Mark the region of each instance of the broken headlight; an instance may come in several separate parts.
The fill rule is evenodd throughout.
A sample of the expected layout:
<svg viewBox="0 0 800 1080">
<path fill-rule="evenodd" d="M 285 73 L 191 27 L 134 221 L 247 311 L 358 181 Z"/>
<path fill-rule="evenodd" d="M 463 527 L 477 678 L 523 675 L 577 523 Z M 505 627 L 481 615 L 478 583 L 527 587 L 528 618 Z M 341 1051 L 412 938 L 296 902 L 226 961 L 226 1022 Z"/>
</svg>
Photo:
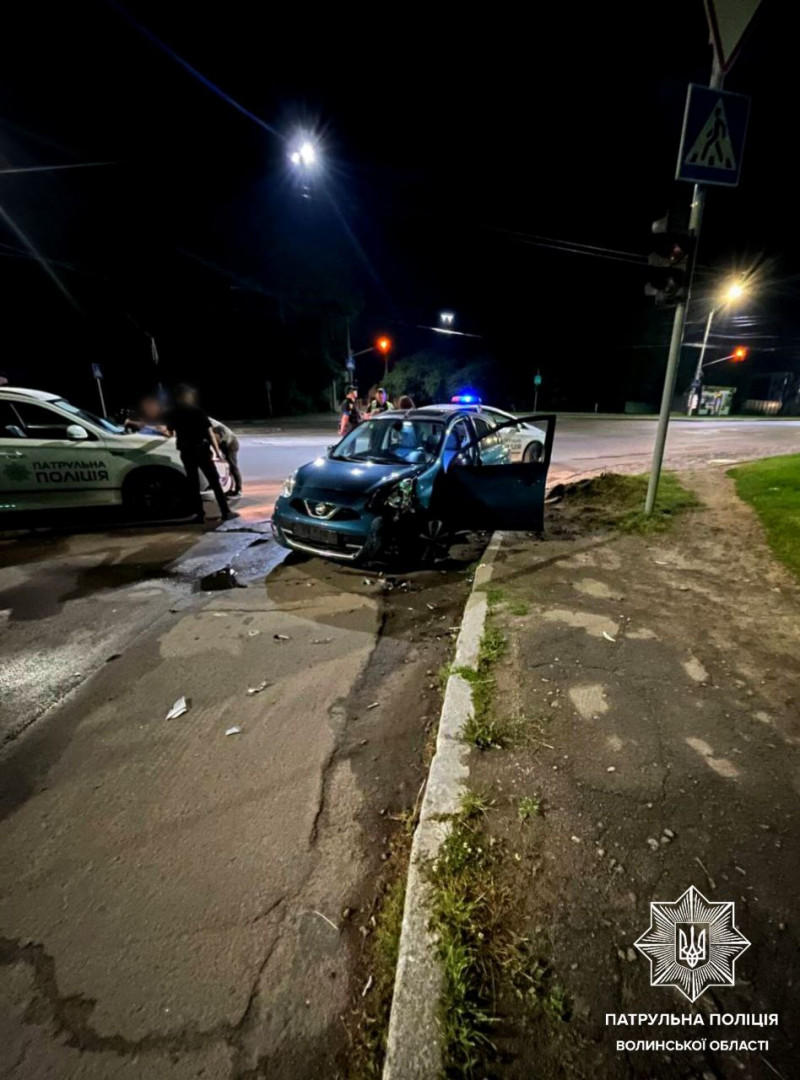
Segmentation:
<svg viewBox="0 0 800 1080">
<path fill-rule="evenodd" d="M 281 493 L 283 497 L 289 498 L 292 494 L 296 483 L 296 471 L 287 477 L 284 481 Z"/>
<path fill-rule="evenodd" d="M 384 505 L 401 511 L 410 509 L 414 502 L 415 488 L 415 480 L 412 478 L 404 478 L 394 485 L 385 498 Z"/>
</svg>

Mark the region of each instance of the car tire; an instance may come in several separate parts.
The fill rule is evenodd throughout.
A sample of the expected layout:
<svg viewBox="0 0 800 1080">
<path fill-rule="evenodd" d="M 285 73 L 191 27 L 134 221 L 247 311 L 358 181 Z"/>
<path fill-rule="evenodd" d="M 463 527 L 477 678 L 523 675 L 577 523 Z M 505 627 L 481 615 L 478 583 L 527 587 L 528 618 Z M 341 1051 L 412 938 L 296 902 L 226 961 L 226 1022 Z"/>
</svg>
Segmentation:
<svg viewBox="0 0 800 1080">
<path fill-rule="evenodd" d="M 544 448 L 541 442 L 535 440 L 528 444 L 524 451 L 522 459 L 524 463 L 537 463 L 543 460 L 544 452 Z"/>
<path fill-rule="evenodd" d="M 185 476 L 175 470 L 157 467 L 143 467 L 132 472 L 125 480 L 122 492 L 123 510 L 133 518 L 179 518 L 189 516 L 193 511 L 189 489 Z"/>
<path fill-rule="evenodd" d="M 432 516 L 423 518 L 418 525 L 416 541 L 417 557 L 420 563 L 425 566 L 432 566 L 438 561 L 447 557 L 452 543 L 452 532 L 446 522 L 439 518 Z"/>
</svg>

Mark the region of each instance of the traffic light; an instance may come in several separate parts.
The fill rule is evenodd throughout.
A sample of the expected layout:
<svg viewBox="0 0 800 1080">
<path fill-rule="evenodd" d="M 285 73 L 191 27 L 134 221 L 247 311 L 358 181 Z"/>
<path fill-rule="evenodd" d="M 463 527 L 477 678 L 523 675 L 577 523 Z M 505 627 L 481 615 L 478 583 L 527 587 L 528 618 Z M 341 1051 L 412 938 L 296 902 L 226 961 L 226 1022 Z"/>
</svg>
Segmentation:
<svg viewBox="0 0 800 1080">
<path fill-rule="evenodd" d="M 742 362 L 747 359 L 748 352 L 748 348 L 743 346 L 738 346 L 732 351 L 731 358 L 732 362 Z"/>
<path fill-rule="evenodd" d="M 674 306 L 687 299 L 693 259 L 695 239 L 688 229 L 688 213 L 682 210 L 669 212 L 665 217 L 652 223 L 652 232 L 657 237 L 655 250 L 648 257 L 648 280 L 645 286 L 645 295 L 654 297 L 656 306 Z"/>
<path fill-rule="evenodd" d="M 376 344 L 376 348 L 385 356 L 390 351 L 392 343 L 388 337 L 382 336 L 377 339 Z"/>
</svg>

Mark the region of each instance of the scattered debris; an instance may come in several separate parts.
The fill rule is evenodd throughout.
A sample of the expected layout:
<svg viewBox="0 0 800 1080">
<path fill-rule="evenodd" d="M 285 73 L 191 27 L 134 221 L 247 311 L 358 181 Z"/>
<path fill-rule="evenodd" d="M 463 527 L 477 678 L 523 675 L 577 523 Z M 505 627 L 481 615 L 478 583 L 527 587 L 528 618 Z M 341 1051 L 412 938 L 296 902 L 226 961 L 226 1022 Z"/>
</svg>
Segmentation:
<svg viewBox="0 0 800 1080">
<path fill-rule="evenodd" d="M 616 767 L 612 765 L 612 766 L 607 767 L 607 771 L 608 773 L 612 773 L 616 772 Z"/>
<path fill-rule="evenodd" d="M 659 840 L 655 838 L 651 837 L 647 839 L 647 843 L 652 851 L 658 850 L 659 846 Z"/>
<path fill-rule="evenodd" d="M 259 693 L 266 689 L 270 684 L 268 680 L 264 680 L 256 686 L 252 687 L 248 687 L 247 692 L 248 695 L 254 695 Z"/>
<path fill-rule="evenodd" d="M 184 695 L 175 701 L 175 702 L 164 719 L 169 720 L 177 718 L 184 714 L 188 711 L 189 705 L 186 697 Z"/>
<path fill-rule="evenodd" d="M 261 633 L 258 629 L 252 629 L 248 631 L 248 636 L 252 637 L 257 636 Z"/>
<path fill-rule="evenodd" d="M 710 874 L 705 866 L 699 858 L 700 857 L 695 856 L 695 860 L 704 872 L 708 881 L 709 885 L 712 890 L 716 890 L 716 883 Z"/>
<path fill-rule="evenodd" d="M 235 735 L 242 733 L 242 729 L 237 726 L 231 726 L 230 728 L 226 729 L 225 734 L 226 736 L 230 736 Z"/>
<path fill-rule="evenodd" d="M 338 926 L 329 918 L 322 913 L 315 909 L 312 909 L 312 913 L 316 915 L 322 919 L 338 933 L 340 931 Z"/>
<path fill-rule="evenodd" d="M 106 658 L 106 664 L 120 658 L 121 653 L 113 653 Z"/>
<path fill-rule="evenodd" d="M 233 567 L 226 567 L 210 573 L 200 578 L 199 585 L 200 590 L 205 591 L 218 591 L 236 588 L 245 588 L 247 587 L 239 582 Z"/>
<path fill-rule="evenodd" d="M 375 708 L 379 706 L 380 703 L 376 701 L 367 706 L 367 709 L 370 710 Z"/>
<path fill-rule="evenodd" d="M 364 578 L 362 583 L 365 585 L 370 586 L 374 584 L 374 583 L 373 579 L 365 578 Z"/>
<path fill-rule="evenodd" d="M 279 641 L 286 641 L 290 640 L 290 636 L 285 634 L 276 633 L 273 635 L 273 639 Z"/>
<path fill-rule="evenodd" d="M 326 644 L 331 643 L 333 639 L 329 637 L 325 638 L 312 639 L 311 644 L 315 645 Z"/>
<path fill-rule="evenodd" d="M 370 974 L 365 985 L 360 993 L 363 999 L 369 991 L 373 984 L 374 980 L 373 976 L 374 975 Z"/>
<path fill-rule="evenodd" d="M 617 639 L 604 630 L 602 634 L 603 638 L 612 643 L 616 643 Z"/>
<path fill-rule="evenodd" d="M 426 603 L 426 607 L 430 610 L 433 611 L 436 609 L 434 604 L 428 603 Z"/>
</svg>

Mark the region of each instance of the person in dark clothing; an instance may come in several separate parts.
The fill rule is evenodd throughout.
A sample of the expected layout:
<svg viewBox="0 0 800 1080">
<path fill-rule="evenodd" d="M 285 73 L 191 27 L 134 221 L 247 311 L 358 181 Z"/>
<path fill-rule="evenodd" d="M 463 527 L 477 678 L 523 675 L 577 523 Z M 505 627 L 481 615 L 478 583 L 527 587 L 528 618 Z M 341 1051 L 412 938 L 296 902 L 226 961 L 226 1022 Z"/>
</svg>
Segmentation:
<svg viewBox="0 0 800 1080">
<path fill-rule="evenodd" d="M 347 387 L 345 399 L 343 400 L 340 413 L 339 435 L 343 436 L 347 434 L 357 426 L 360 422 L 361 418 L 358 407 L 357 396 L 357 388 L 351 385 Z"/>
<path fill-rule="evenodd" d="M 223 521 L 239 516 L 230 510 L 220 484 L 218 473 L 212 457 L 212 446 L 219 453 L 216 437 L 209 416 L 198 406 L 196 390 L 188 386 L 182 385 L 175 388 L 175 404 L 165 417 L 165 423 L 170 432 L 175 435 L 177 447 L 185 470 L 196 512 L 195 521 L 202 523 L 205 517 L 199 481 L 199 470 L 205 476 L 215 496 Z"/>
</svg>

